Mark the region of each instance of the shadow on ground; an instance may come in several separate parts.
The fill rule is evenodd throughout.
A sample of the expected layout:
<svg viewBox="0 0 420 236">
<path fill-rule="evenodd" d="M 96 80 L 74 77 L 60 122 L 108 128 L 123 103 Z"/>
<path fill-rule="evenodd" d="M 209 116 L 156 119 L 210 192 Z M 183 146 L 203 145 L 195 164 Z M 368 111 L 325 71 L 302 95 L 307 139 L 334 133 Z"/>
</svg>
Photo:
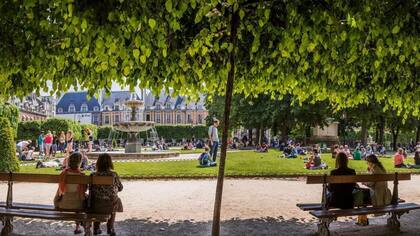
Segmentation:
<svg viewBox="0 0 420 236">
<path fill-rule="evenodd" d="M 276 218 L 244 219 L 233 219 L 222 222 L 222 235 L 236 236 L 261 235 L 283 235 L 287 236 L 294 235 L 298 236 L 311 235 L 316 235 L 316 223 L 314 220 L 302 219 L 290 219 L 286 220 L 281 217 Z M 167 236 L 186 236 L 193 235 L 202 236 L 210 235 L 211 229 L 211 222 L 195 222 L 191 220 L 180 221 L 171 223 L 167 221 L 152 221 L 148 219 L 131 219 L 122 221 L 116 223 L 116 229 L 117 235 Z M 371 219 L 371 225 L 366 227 L 355 226 L 355 218 L 348 218 L 343 221 L 333 223 L 331 226 L 331 235 L 350 236 L 371 235 L 375 236 L 392 235 L 419 235 L 420 230 L 420 226 L 416 223 L 420 214 L 410 214 L 402 222 L 401 226 L 404 232 L 389 232 L 385 225 L 386 219 L 384 216 Z M 14 221 L 15 230 L 12 235 L 42 235 L 47 236 L 58 235 L 62 236 L 69 235 L 73 235 L 74 225 L 68 222 L 55 222 L 40 220 L 34 220 L 18 219 Z M 102 229 L 105 234 L 105 227 L 103 224 Z"/>
</svg>

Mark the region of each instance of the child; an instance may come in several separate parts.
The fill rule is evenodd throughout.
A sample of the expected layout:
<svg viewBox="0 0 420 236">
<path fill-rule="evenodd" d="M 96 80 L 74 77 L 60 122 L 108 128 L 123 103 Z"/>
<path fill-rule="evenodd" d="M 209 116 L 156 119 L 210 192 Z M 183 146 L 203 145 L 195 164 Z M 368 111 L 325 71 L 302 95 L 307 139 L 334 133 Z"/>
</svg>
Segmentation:
<svg viewBox="0 0 420 236">
<path fill-rule="evenodd" d="M 199 165 L 202 167 L 216 166 L 216 162 L 214 162 L 210 160 L 209 147 L 206 145 L 204 148 L 204 152 L 201 154 L 200 155 L 198 159 L 199 161 Z"/>
<path fill-rule="evenodd" d="M 329 167 L 324 163 L 322 163 L 320 154 L 318 149 L 314 148 L 313 151 L 313 152 L 308 162 L 307 162 L 305 167 L 308 169 L 314 170 L 319 169 L 326 169 Z"/>
</svg>

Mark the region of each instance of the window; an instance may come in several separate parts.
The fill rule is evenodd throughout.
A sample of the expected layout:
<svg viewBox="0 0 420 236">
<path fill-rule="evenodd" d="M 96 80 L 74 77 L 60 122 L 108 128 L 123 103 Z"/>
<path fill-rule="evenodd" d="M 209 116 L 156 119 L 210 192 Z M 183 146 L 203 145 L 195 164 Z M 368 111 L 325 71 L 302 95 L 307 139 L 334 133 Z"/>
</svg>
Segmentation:
<svg viewBox="0 0 420 236">
<path fill-rule="evenodd" d="M 68 108 L 68 112 L 70 113 L 74 113 L 75 112 L 75 108 L 74 104 L 70 104 Z"/>
<path fill-rule="evenodd" d="M 202 116 L 200 113 L 198 116 L 198 123 L 201 124 L 202 124 Z"/>
<path fill-rule="evenodd" d="M 155 113 L 155 121 L 156 123 L 160 123 L 161 121 L 160 113 Z"/>
<path fill-rule="evenodd" d="M 165 122 L 168 124 L 172 123 L 171 122 L 171 114 L 170 113 L 166 113 L 165 116 Z"/>
<path fill-rule="evenodd" d="M 161 105 L 159 104 L 157 104 L 156 107 L 156 109 L 161 109 Z"/>
<path fill-rule="evenodd" d="M 166 109 L 171 109 L 171 104 L 169 103 L 166 104 Z"/>
<path fill-rule="evenodd" d="M 106 114 L 104 121 L 105 124 L 110 124 L 110 117 L 107 115 Z"/>
<path fill-rule="evenodd" d="M 88 107 L 87 104 L 82 104 L 81 108 L 81 112 L 87 112 L 88 111 Z"/>
<path fill-rule="evenodd" d="M 95 106 L 94 109 L 94 111 L 99 111 L 99 107 L 97 106 Z"/>
<path fill-rule="evenodd" d="M 146 121 L 150 121 L 151 119 L 150 114 L 146 114 Z"/>
<path fill-rule="evenodd" d="M 99 119 L 97 118 L 100 118 L 96 115 L 94 115 L 93 118 L 93 124 L 97 124 L 95 125 L 99 124 Z"/>
<path fill-rule="evenodd" d="M 191 114 L 188 114 L 187 117 L 187 123 L 191 123 L 190 124 L 192 123 L 192 119 Z"/>
<path fill-rule="evenodd" d="M 115 115 L 114 118 L 114 123 L 119 123 L 120 121 L 120 115 L 118 114 L 119 115 Z"/>
<path fill-rule="evenodd" d="M 177 124 L 181 124 L 182 123 L 181 114 L 178 113 L 176 116 L 176 120 Z"/>
<path fill-rule="evenodd" d="M 58 113 L 63 113 L 63 109 L 62 108 L 58 108 Z"/>
<path fill-rule="evenodd" d="M 118 104 L 114 104 L 114 110 L 116 111 L 120 110 L 120 105 Z"/>
<path fill-rule="evenodd" d="M 106 111 L 110 111 L 110 107 L 108 105 L 104 107 L 105 112 Z"/>
</svg>

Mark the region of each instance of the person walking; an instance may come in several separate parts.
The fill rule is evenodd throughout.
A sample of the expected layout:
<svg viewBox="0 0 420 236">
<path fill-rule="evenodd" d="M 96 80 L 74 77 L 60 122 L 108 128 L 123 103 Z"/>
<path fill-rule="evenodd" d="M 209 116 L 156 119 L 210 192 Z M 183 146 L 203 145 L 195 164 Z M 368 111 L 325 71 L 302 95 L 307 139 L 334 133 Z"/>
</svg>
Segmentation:
<svg viewBox="0 0 420 236">
<path fill-rule="evenodd" d="M 213 119 L 213 125 L 210 126 L 208 131 L 208 135 L 210 147 L 210 156 L 212 157 L 212 161 L 215 162 L 216 162 L 217 153 L 219 144 L 218 129 L 217 129 L 219 125 L 219 120 L 217 119 Z"/>
</svg>

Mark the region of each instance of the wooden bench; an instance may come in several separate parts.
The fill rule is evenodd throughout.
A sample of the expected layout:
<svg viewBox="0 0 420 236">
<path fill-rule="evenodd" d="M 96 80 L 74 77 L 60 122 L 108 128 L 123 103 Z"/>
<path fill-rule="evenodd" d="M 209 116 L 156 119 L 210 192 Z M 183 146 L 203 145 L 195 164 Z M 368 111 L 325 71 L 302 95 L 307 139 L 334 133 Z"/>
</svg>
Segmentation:
<svg viewBox="0 0 420 236">
<path fill-rule="evenodd" d="M 43 183 L 56 183 L 58 187 L 59 175 L 39 174 L 2 173 L 0 173 L 0 181 L 7 181 L 8 187 L 6 202 L 0 202 L 0 219 L 3 223 L 3 227 L 1 232 L 1 236 L 9 235 L 13 230 L 12 222 L 14 217 L 29 218 L 35 218 L 62 221 L 77 221 L 83 223 L 85 230 L 85 235 L 89 236 L 92 235 L 91 226 L 93 221 L 105 222 L 110 218 L 110 214 L 95 214 L 89 213 L 84 210 L 67 210 L 57 209 L 52 205 L 48 205 L 25 203 L 17 203 L 13 202 L 13 183 L 16 182 Z M 68 184 L 84 184 L 107 185 L 112 185 L 114 180 L 112 176 L 87 176 L 67 175 L 65 181 Z M 51 192 L 51 202 L 53 202 L 55 192 Z"/>
<path fill-rule="evenodd" d="M 329 175 L 317 176 L 307 176 L 307 184 L 322 184 L 323 186 L 322 198 L 321 203 L 317 203 L 297 204 L 297 207 L 305 211 L 309 211 L 310 214 L 319 219 L 318 228 L 318 235 L 323 236 L 330 236 L 329 227 L 330 223 L 334 221 L 339 217 L 375 214 L 389 214 L 391 215 L 386 224 L 393 230 L 399 230 L 400 226 L 399 218 L 404 214 L 410 211 L 420 209 L 420 205 L 413 203 L 406 203 L 398 197 L 398 187 L 399 181 L 411 180 L 411 176 L 410 173 L 397 173 L 393 174 L 365 175 L 327 176 Z M 332 209 L 327 208 L 327 184 L 338 184 L 364 182 L 382 182 L 384 181 L 393 181 L 394 185 L 393 190 L 391 205 L 379 207 L 367 206 L 350 209 Z"/>
</svg>

